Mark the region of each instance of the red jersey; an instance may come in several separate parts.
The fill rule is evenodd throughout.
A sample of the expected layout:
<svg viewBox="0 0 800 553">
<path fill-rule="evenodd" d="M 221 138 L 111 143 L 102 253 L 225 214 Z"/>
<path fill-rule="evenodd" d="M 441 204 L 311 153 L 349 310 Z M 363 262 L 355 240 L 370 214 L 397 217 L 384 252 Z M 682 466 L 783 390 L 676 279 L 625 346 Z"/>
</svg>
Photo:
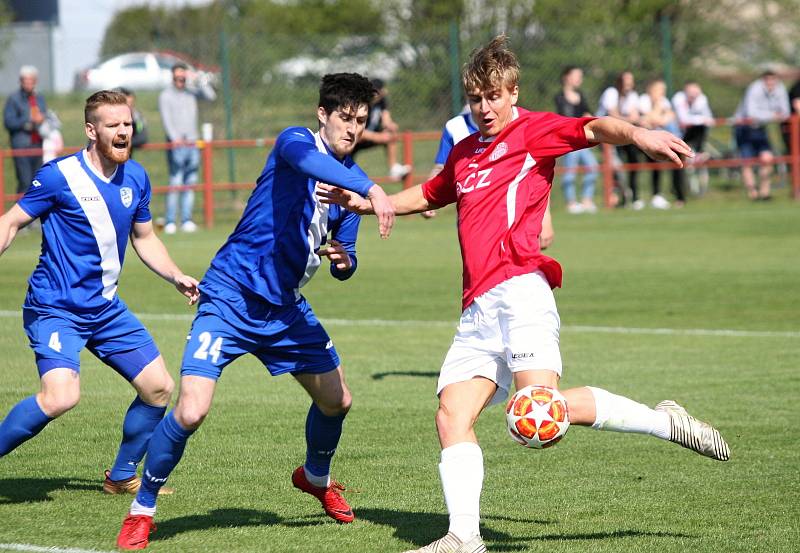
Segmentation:
<svg viewBox="0 0 800 553">
<path fill-rule="evenodd" d="M 594 118 L 569 118 L 550 113 L 529 112 L 518 108 L 516 118 L 493 139 L 483 140 L 477 132 L 454 145 L 442 172 L 422 185 L 423 195 L 430 204 L 441 206 L 456 202 L 458 211 L 458 231 L 463 263 L 463 308 L 469 306 L 475 298 L 502 282 L 516 276 L 542 270 L 552 288 L 561 287 L 562 271 L 557 262 L 541 253 L 539 243 L 543 217 L 549 200 L 556 158 L 566 153 L 591 146 L 582 128 Z"/>
</svg>

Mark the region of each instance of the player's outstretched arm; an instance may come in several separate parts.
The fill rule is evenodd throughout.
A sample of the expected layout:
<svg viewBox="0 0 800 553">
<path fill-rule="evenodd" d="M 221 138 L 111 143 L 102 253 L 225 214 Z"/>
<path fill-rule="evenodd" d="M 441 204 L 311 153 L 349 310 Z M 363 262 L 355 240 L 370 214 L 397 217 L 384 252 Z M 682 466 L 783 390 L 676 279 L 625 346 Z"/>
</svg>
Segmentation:
<svg viewBox="0 0 800 553">
<path fill-rule="evenodd" d="M 694 153 L 685 142 L 667 131 L 649 130 L 634 126 L 624 121 L 609 117 L 602 117 L 591 121 L 584 126 L 585 137 L 591 142 L 602 142 L 617 145 L 633 144 L 653 159 L 659 161 L 671 161 L 679 167 L 684 167 L 680 156 L 693 157 Z"/>
<path fill-rule="evenodd" d="M 152 221 L 134 223 L 131 235 L 131 242 L 137 254 L 146 266 L 163 278 L 174 285 L 181 294 L 188 298 L 190 305 L 196 303 L 199 297 L 198 281 L 192 277 L 184 274 L 177 266 L 169 255 L 164 245 L 154 231 Z"/>
<path fill-rule="evenodd" d="M 0 256 L 6 251 L 13 241 L 19 229 L 24 227 L 34 220 L 21 208 L 15 204 L 11 209 L 0 217 Z"/>
<path fill-rule="evenodd" d="M 317 195 L 323 203 L 336 204 L 361 215 L 374 214 L 372 203 L 368 200 L 353 192 L 323 183 L 319 183 L 317 187 Z M 387 197 L 397 215 L 404 215 L 422 212 L 428 210 L 439 207 L 431 204 L 424 197 L 421 186 L 417 185 Z"/>
</svg>

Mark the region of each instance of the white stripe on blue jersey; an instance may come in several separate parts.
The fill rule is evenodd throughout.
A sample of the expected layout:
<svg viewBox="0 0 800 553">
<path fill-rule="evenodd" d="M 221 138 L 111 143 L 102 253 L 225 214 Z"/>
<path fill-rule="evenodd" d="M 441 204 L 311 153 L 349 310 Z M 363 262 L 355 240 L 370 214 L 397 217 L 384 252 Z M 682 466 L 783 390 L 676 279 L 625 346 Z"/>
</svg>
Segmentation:
<svg viewBox="0 0 800 553">
<path fill-rule="evenodd" d="M 90 313 L 106 308 L 110 302 L 117 301 L 116 290 L 129 235 L 135 223 L 149 221 L 150 184 L 146 172 L 137 162 L 131 160 L 119 166 L 111 178 L 106 178 L 88 162 L 84 150 L 45 164 L 36 174 L 29 189 L 18 204 L 28 215 L 42 220 L 42 249 L 38 264 L 31 276 L 25 305 L 38 308 L 54 308 L 70 313 Z"/>
<path fill-rule="evenodd" d="M 100 259 L 102 291 L 101 295 L 108 300 L 112 300 L 116 293 L 118 280 L 121 269 L 121 262 L 117 245 L 117 237 L 112 219 L 107 206 L 94 181 L 84 169 L 77 157 L 73 156 L 60 160 L 56 164 L 64 177 L 70 189 L 86 215 L 98 247 Z M 91 168 L 84 156 L 84 162 Z"/>
<path fill-rule="evenodd" d="M 276 305 L 294 304 L 299 296 L 298 289 L 311 278 L 322 262 L 316 252 L 326 240 L 328 232 L 343 245 L 356 264 L 355 246 L 359 217 L 335 205 L 322 204 L 315 196 L 317 182 L 324 182 L 366 195 L 372 183 L 349 156 L 340 161 L 331 154 L 319 135 L 303 127 L 290 127 L 280 134 L 250 197 L 244 212 L 234 231 L 217 253 L 201 284 L 221 285 L 235 293 L 255 297 Z M 353 271 L 337 271 L 332 266 L 331 271 L 339 279 L 348 278 Z"/>
<path fill-rule="evenodd" d="M 311 221 L 309 225 L 308 231 L 309 253 L 303 278 L 301 279 L 295 292 L 296 298 L 300 297 L 299 289 L 307 283 L 315 274 L 321 263 L 321 259 L 316 253 L 327 235 L 328 227 L 329 204 L 322 203 L 318 197 L 314 193 L 314 209 Z M 319 133 L 313 133 L 318 151 L 327 155 L 328 153 L 326 148 Z"/>
</svg>

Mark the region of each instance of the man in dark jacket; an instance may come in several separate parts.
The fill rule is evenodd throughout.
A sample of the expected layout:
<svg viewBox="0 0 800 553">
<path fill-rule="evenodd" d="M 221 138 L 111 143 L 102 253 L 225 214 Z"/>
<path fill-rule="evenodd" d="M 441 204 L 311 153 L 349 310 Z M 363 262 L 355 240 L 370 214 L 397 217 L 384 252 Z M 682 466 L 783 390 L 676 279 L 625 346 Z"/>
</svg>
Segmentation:
<svg viewBox="0 0 800 553">
<path fill-rule="evenodd" d="M 38 131 L 38 126 L 43 122 L 46 111 L 46 105 L 43 96 L 35 92 L 38 76 L 38 71 L 35 66 L 25 65 L 19 71 L 20 89 L 10 95 L 7 99 L 4 110 L 4 124 L 10 135 L 11 149 L 41 148 L 42 138 Z M 42 157 L 41 153 L 37 155 L 15 156 L 14 162 L 18 184 L 17 189 L 18 194 L 24 193 L 29 187 L 34 174 L 42 164 Z"/>
</svg>

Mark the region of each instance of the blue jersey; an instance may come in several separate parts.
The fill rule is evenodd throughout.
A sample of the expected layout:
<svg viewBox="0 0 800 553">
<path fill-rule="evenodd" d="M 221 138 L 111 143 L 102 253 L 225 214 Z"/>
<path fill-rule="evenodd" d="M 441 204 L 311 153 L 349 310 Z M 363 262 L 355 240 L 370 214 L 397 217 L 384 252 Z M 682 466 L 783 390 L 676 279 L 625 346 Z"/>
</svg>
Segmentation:
<svg viewBox="0 0 800 553">
<path fill-rule="evenodd" d="M 132 159 L 120 165 L 109 179 L 87 162 L 84 150 L 47 163 L 36 174 L 28 190 L 18 204 L 29 216 L 41 219 L 43 240 L 39 262 L 30 279 L 25 305 L 32 307 L 54 307 L 68 312 L 85 313 L 99 310 L 118 300 L 116 292 L 128 239 L 134 223 L 149 221 L 150 182 L 144 168 Z"/>
<path fill-rule="evenodd" d="M 479 130 L 468 110 L 463 110 L 465 111 L 447 121 L 443 130 L 438 151 L 435 158 L 435 163 L 444 165 L 450 152 L 455 144 Z"/>
<path fill-rule="evenodd" d="M 315 192 L 317 182 L 332 184 L 365 196 L 373 184 L 349 156 L 340 161 L 333 156 L 319 135 L 301 127 L 290 127 L 280 134 L 250 197 L 242 217 L 231 235 L 215 256 L 201 284 L 221 284 L 227 288 L 242 291 L 276 305 L 295 304 L 300 297 L 299 290 L 313 275 L 322 262 L 316 252 L 326 241 L 328 232 L 345 247 L 353 262 L 353 268 L 340 272 L 331 264 L 331 272 L 337 278 L 346 279 L 354 272 L 356 265 L 355 243 L 360 217 L 337 206 L 324 204 L 317 199 Z"/>
</svg>

